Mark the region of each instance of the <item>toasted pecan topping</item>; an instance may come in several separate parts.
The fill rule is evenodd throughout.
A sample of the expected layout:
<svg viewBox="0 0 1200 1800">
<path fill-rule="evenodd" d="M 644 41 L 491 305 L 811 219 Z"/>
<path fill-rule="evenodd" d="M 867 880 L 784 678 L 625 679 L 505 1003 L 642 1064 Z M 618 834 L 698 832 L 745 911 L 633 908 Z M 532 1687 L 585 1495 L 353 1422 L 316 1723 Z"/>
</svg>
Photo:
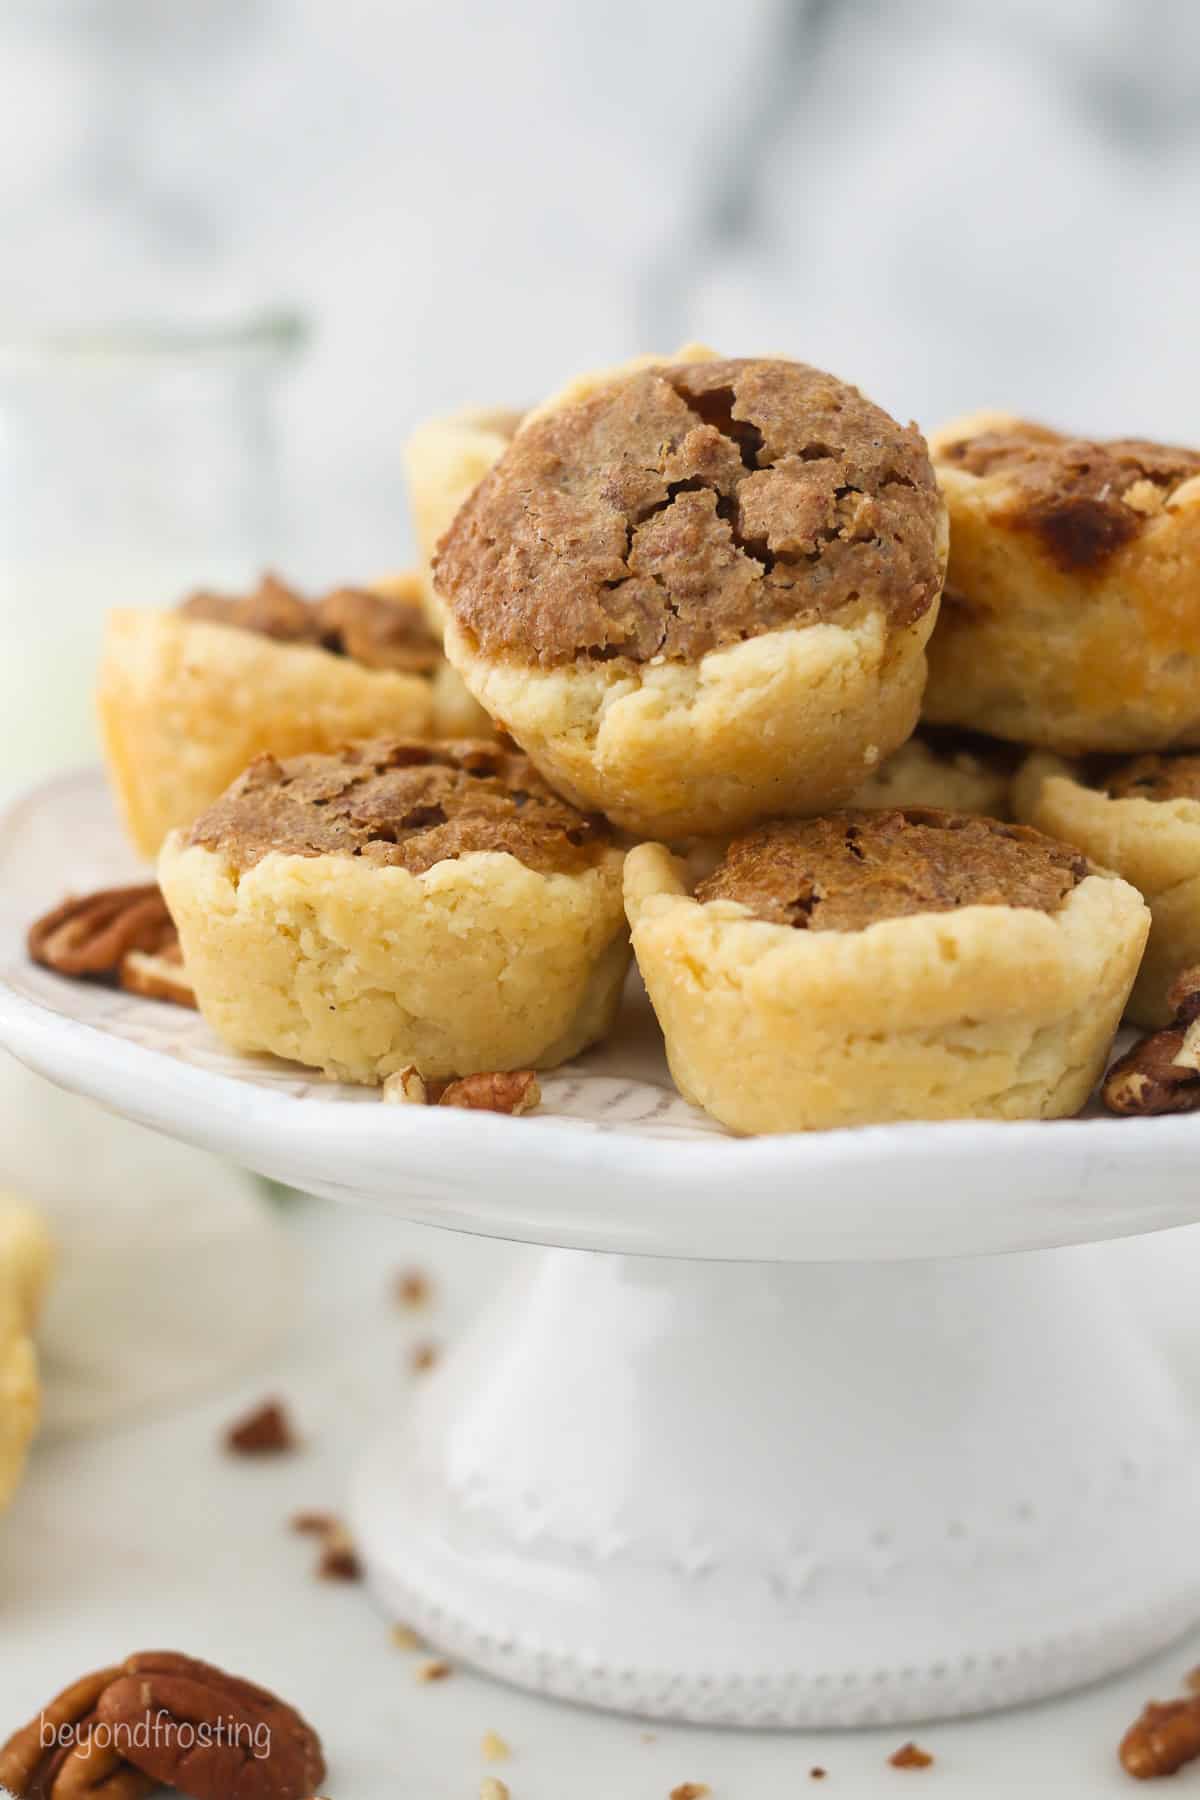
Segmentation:
<svg viewBox="0 0 1200 1800">
<path fill-rule="evenodd" d="M 1027 827 L 933 809 L 909 809 L 874 812 L 846 811 L 807 821 L 775 820 L 732 841 L 719 867 L 696 887 L 698 901 L 736 900 L 762 920 L 815 931 L 855 931 L 883 919 L 953 910 L 970 905 L 1001 905 L 1055 912 L 1088 871 L 1087 861 L 1075 851 Z"/>
<path fill-rule="evenodd" d="M 1054 562 L 1066 572 L 1095 570 L 1140 533 L 1183 482 L 1200 474 L 1200 452 L 1133 439 L 1096 442 L 1071 438 L 1043 426 L 1021 421 L 1006 429 L 984 431 L 939 450 L 938 462 L 979 477 L 1001 476 L 1013 496 L 1006 509 L 1007 522 L 1035 533 Z"/>
<path fill-rule="evenodd" d="M 606 823 L 596 815 L 583 815 L 551 791 L 524 756 L 490 743 L 465 740 L 437 743 L 403 740 L 381 740 L 352 746 L 335 755 L 302 755 L 283 762 L 262 755 L 192 827 L 186 842 L 220 852 L 236 869 L 245 870 L 273 852 L 305 856 L 335 854 L 359 857 L 377 866 L 400 866 L 417 875 L 443 860 L 483 851 L 506 852 L 539 872 L 572 872 L 592 865 L 612 838 Z"/>
<path fill-rule="evenodd" d="M 263 574 L 257 589 L 243 597 L 203 591 L 194 594 L 178 608 L 187 617 L 241 628 L 287 643 L 326 649 L 368 667 L 423 674 L 433 671 L 441 657 L 420 607 L 375 591 L 344 587 L 316 600 L 309 600 L 272 573 Z"/>
<path fill-rule="evenodd" d="M 1146 753 L 1116 761 L 1105 759 L 1092 769 L 1093 783 L 1114 799 L 1143 799 L 1158 802 L 1180 799 L 1200 800 L 1200 752 Z"/>
<path fill-rule="evenodd" d="M 850 386 L 806 365 L 782 360 L 746 359 L 660 366 L 624 376 L 582 401 L 544 413 L 526 425 L 459 513 L 439 549 L 436 582 L 462 628 L 487 652 L 547 666 L 583 659 L 688 660 L 779 627 L 833 617 L 855 606 L 878 605 L 897 628 L 911 625 L 935 603 L 942 578 L 937 546 L 941 506 L 926 446 L 914 425 L 904 429 Z"/>
</svg>

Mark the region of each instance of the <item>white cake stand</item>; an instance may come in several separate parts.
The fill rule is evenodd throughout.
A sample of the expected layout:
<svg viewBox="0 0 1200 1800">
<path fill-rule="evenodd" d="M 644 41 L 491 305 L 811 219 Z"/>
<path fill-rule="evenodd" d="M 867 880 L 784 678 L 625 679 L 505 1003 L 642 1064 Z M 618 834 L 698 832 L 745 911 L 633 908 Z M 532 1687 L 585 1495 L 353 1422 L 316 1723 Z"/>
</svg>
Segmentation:
<svg viewBox="0 0 1200 1800">
<path fill-rule="evenodd" d="M 381 1603 L 446 1650 L 539 1691 L 647 1715 L 749 1726 L 852 1725 L 958 1714 L 1051 1694 L 1109 1673 L 1158 1648 L 1200 1618 L 1200 1461 L 1193 1420 L 1107 1260 L 1086 1253 L 1020 1254 L 1180 1225 L 1200 1217 L 1200 1119 L 899 1127 L 750 1142 L 729 1139 L 673 1095 L 645 1006 L 635 989 L 614 1043 L 546 1081 L 543 1111 L 522 1120 L 381 1105 L 369 1093 L 327 1085 L 286 1064 L 229 1057 L 193 1015 L 35 970 L 23 957 L 23 926 L 65 892 L 132 875 L 97 776 L 69 777 L 27 798 L 0 823 L 0 1040 L 43 1075 L 154 1128 L 223 1152 L 279 1180 L 444 1226 L 549 1245 L 479 1320 L 363 1464 L 352 1491 L 355 1526 Z"/>
</svg>

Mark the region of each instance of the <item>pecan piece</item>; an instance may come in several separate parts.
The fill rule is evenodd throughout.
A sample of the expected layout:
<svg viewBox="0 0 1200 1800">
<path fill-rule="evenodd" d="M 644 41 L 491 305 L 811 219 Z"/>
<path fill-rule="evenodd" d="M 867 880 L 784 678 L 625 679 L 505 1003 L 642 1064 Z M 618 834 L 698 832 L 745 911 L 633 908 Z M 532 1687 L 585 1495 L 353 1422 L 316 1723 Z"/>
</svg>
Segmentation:
<svg viewBox="0 0 1200 1800">
<path fill-rule="evenodd" d="M 156 1783 L 125 1760 L 106 1733 L 95 1732 L 98 1699 L 122 1671 L 114 1666 L 80 1678 L 51 1701 L 34 1720 L 14 1734 L 0 1750 L 0 1787 L 22 1800 L 143 1800 Z"/>
<path fill-rule="evenodd" d="M 158 953 L 136 950 L 128 951 L 120 962 L 117 973 L 120 987 L 131 994 L 196 1009 L 197 1003 L 194 987 L 185 969 L 181 949 L 176 938 Z"/>
<path fill-rule="evenodd" d="M 452 1081 L 443 1088 L 437 1099 L 439 1105 L 516 1115 L 528 1112 L 541 1102 L 541 1090 L 536 1074 L 529 1070 L 478 1073 Z"/>
<path fill-rule="evenodd" d="M 1151 1116 L 1200 1109 L 1200 965 L 1183 971 L 1173 983 L 1167 996 L 1175 1014 L 1171 1027 L 1144 1038 L 1114 1064 L 1106 1076 L 1102 1088 L 1102 1099 L 1109 1110 L 1120 1115 Z"/>
<path fill-rule="evenodd" d="M 26 936 L 30 958 L 60 973 L 72 976 L 113 974 L 130 950 L 159 954 L 178 939 L 175 927 L 156 883 L 103 890 L 68 899 L 35 922 Z"/>
<path fill-rule="evenodd" d="M 297 1448 L 298 1441 L 288 1413 L 283 1403 L 277 1400 L 268 1400 L 228 1428 L 225 1434 L 225 1446 L 231 1453 L 248 1456 L 286 1454 Z"/>
<path fill-rule="evenodd" d="M 930 1767 L 934 1761 L 933 1756 L 912 1741 L 908 1741 L 891 1754 L 888 1759 L 889 1766 L 899 1769 L 924 1769 Z"/>
<path fill-rule="evenodd" d="M 386 1077 L 382 1085 L 382 1100 L 388 1104 L 406 1104 L 425 1105 L 428 1100 L 428 1089 L 423 1077 L 413 1064 L 406 1067 Z"/>
<path fill-rule="evenodd" d="M 1188 1763 L 1200 1757 L 1200 1695 L 1164 1703 L 1150 1702 L 1122 1739 L 1119 1750 L 1120 1761 L 1125 1771 L 1136 1779 L 1143 1780 L 1172 1775 Z"/>
<path fill-rule="evenodd" d="M 295 1710 L 266 1690 L 205 1663 L 173 1652 L 143 1652 L 127 1659 L 116 1679 L 109 1682 L 98 1699 L 97 1716 L 144 1774 L 197 1800 L 309 1800 L 325 1777 L 325 1765 L 318 1736 Z"/>
</svg>

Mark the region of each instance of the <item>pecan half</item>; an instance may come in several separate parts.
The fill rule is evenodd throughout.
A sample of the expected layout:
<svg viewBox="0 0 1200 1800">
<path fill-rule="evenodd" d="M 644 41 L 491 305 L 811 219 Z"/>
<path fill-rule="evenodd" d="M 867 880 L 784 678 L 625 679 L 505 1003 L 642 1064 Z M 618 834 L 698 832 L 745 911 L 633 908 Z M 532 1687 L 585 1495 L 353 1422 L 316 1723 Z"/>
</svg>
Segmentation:
<svg viewBox="0 0 1200 1800">
<path fill-rule="evenodd" d="M 1188 1763 L 1200 1757 L 1200 1695 L 1164 1703 L 1150 1702 L 1122 1739 L 1119 1750 L 1120 1761 L 1125 1771 L 1136 1779 L 1143 1780 L 1172 1775 Z"/>
<path fill-rule="evenodd" d="M 130 950 L 159 954 L 178 937 L 157 883 L 103 890 L 70 898 L 35 922 L 27 934 L 27 948 L 32 959 L 62 974 L 73 976 L 114 974 Z"/>
<path fill-rule="evenodd" d="M 97 1702 L 97 1717 L 144 1774 L 197 1800 L 309 1800 L 325 1777 L 325 1765 L 318 1736 L 295 1710 L 266 1690 L 205 1663 L 173 1652 L 144 1652 L 127 1659 L 116 1679 L 107 1683 Z"/>
<path fill-rule="evenodd" d="M 438 1105 L 483 1110 L 514 1115 L 529 1112 L 541 1102 L 541 1090 L 536 1074 L 529 1070 L 479 1073 L 452 1081 L 442 1089 L 436 1100 Z"/>
<path fill-rule="evenodd" d="M 126 1761 L 106 1733 L 94 1733 L 99 1697 L 122 1671 L 114 1666 L 82 1677 L 52 1700 L 34 1720 L 14 1734 L 0 1750 L 0 1787 L 21 1800 L 140 1800 L 154 1788 L 154 1781 Z"/>
<path fill-rule="evenodd" d="M 1136 1116 L 1152 1116 L 1200 1109 L 1200 966 L 1184 970 L 1172 984 L 1167 997 L 1175 1015 L 1171 1026 L 1141 1040 L 1109 1069 L 1101 1090 L 1105 1106 L 1114 1114 Z"/>
</svg>

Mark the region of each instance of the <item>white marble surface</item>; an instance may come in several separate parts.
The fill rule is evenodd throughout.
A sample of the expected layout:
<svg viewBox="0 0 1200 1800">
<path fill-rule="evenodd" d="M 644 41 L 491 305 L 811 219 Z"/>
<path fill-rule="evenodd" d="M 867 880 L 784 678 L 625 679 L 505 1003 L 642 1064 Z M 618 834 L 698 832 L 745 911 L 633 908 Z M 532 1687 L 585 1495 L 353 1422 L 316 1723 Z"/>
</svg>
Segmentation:
<svg viewBox="0 0 1200 1800">
<path fill-rule="evenodd" d="M 13 0 L 0 12 L 0 242 L 0 325 L 219 317 L 281 299 L 298 303 L 316 327 L 312 354 L 288 391 L 283 426 L 293 502 L 291 535 L 276 552 L 317 577 L 394 561 L 408 544 L 397 444 L 427 409 L 481 402 L 522 403 L 576 368 L 699 335 L 736 351 L 773 346 L 831 367 L 922 422 L 985 404 L 1012 406 L 1092 430 L 1194 435 L 1200 380 L 1193 324 L 1200 301 L 1195 198 L 1200 180 L 1200 9 L 1182 0 L 790 0 L 611 0 L 604 7 L 522 0 L 500 7 L 450 0 Z"/>
<path fill-rule="evenodd" d="M 405 1403 L 410 1349 L 420 1340 L 446 1341 L 524 1251 L 460 1239 L 313 1202 L 300 1202 L 289 1221 L 306 1269 L 292 1340 L 254 1379 L 177 1411 L 103 1434 L 42 1442 L 14 1508 L 0 1526 L 0 1729 L 16 1726 L 72 1675 L 137 1647 L 171 1647 L 208 1657 L 273 1685 L 307 1712 L 327 1743 L 331 1800 L 473 1800 L 484 1772 L 479 1740 L 492 1729 L 512 1744 L 513 1760 L 499 1769 L 516 1800 L 662 1800 L 682 1780 L 710 1783 L 714 1800 L 790 1800 L 809 1789 L 809 1767 L 825 1766 L 831 1794 L 881 1800 L 919 1779 L 887 1768 L 885 1758 L 906 1732 L 753 1736 L 657 1726 L 648 1742 L 640 1722 L 547 1703 L 457 1670 L 445 1683 L 423 1686 L 358 1587 L 319 1583 L 311 1577 L 312 1543 L 288 1532 L 286 1520 L 297 1507 L 338 1507 L 352 1460 L 377 1424 Z M 1176 1692 L 1183 1673 L 1200 1659 L 1200 1635 L 1129 1676 L 1053 1705 L 916 1731 L 938 1759 L 920 1789 L 975 1800 L 1020 1792 L 1092 1800 L 1132 1791 L 1115 1763 L 1114 1744 L 1145 1698 Z M 1190 1288 L 1177 1278 L 1196 1259 L 1191 1238 L 1176 1238 L 1171 1258 L 1130 1245 L 1083 1253 L 1121 1256 L 1132 1285 L 1151 1294 L 1159 1327 L 1182 1359 L 1200 1401 L 1200 1347 L 1186 1335 Z M 241 1407 L 275 1391 L 286 1396 L 306 1437 L 302 1453 L 263 1466 L 225 1458 L 216 1445 L 222 1428 Z M 397 1312 L 387 1295 L 392 1270 L 415 1264 L 433 1275 L 439 1288 L 428 1313 Z"/>
</svg>

